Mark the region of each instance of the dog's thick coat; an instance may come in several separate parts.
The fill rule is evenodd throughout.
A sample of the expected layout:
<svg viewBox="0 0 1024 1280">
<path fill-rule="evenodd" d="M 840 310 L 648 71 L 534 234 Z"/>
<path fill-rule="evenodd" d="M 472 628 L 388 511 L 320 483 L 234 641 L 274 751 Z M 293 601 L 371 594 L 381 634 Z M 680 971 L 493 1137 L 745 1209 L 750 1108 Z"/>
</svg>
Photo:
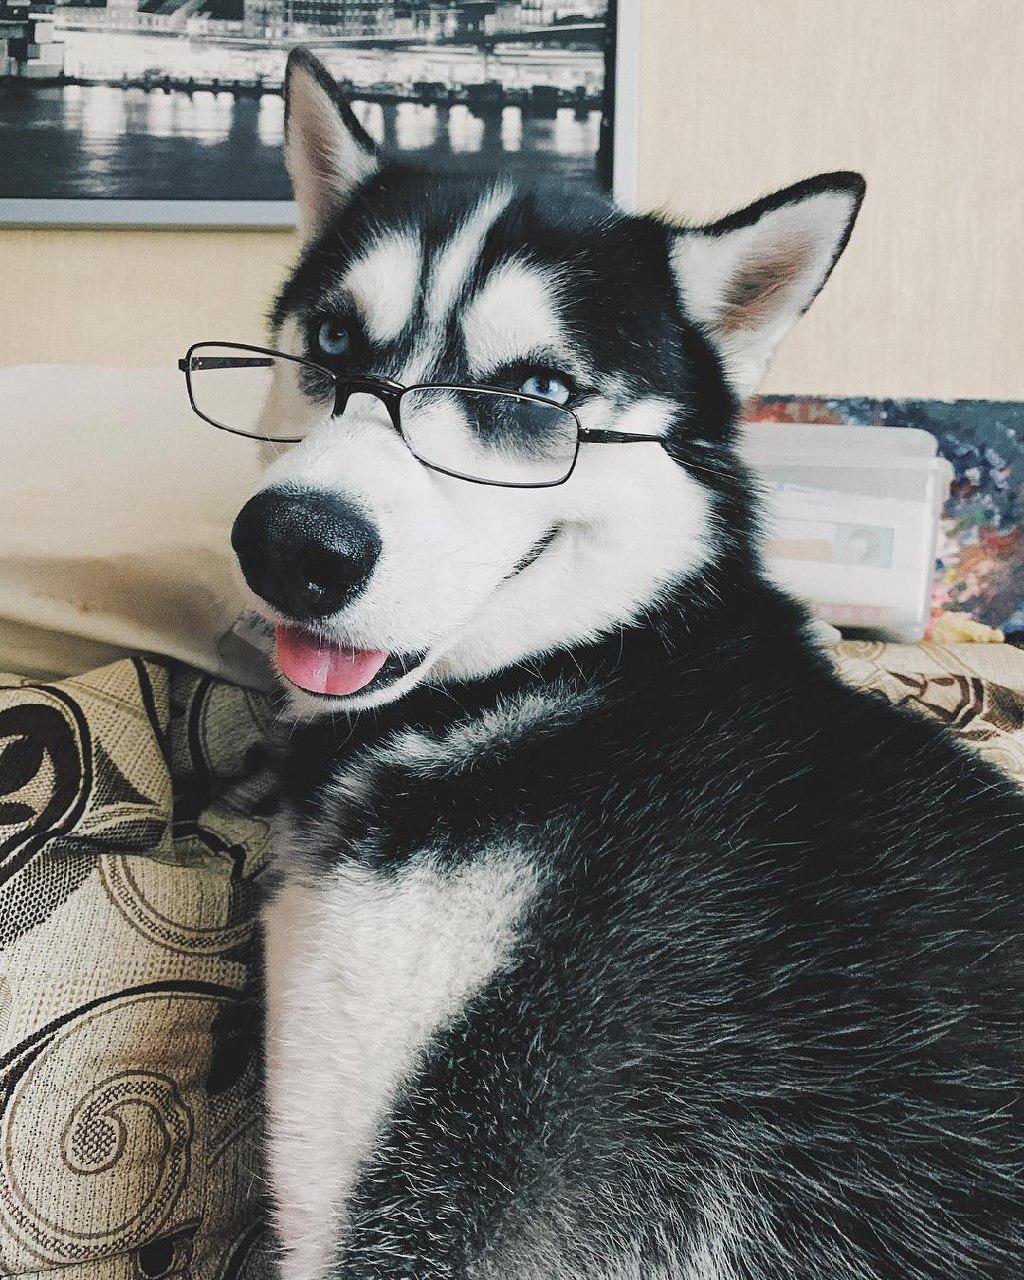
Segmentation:
<svg viewBox="0 0 1024 1280">
<path fill-rule="evenodd" d="M 764 583 L 756 550 L 754 497 L 731 448 L 736 411 L 784 331 L 820 289 L 845 241 L 863 188 L 853 175 L 826 175 L 703 230 L 622 215 L 596 197 L 540 197 L 504 186 L 427 179 L 380 158 L 319 66 L 300 53 L 290 62 L 288 157 L 309 241 L 275 311 L 280 343 L 326 363 L 320 332 L 363 372 L 503 384 L 539 367 L 573 382 L 581 419 L 662 435 L 662 444 L 592 448 L 568 484 L 540 494 L 481 488 L 425 471 L 371 405 L 325 426 L 271 464 L 268 489 L 342 492 L 375 524 L 383 551 L 359 598 L 315 627 L 324 637 L 397 655 L 365 692 L 331 702 L 295 692 L 276 888 L 267 910 L 269 1159 L 284 1274 L 294 1280 L 1005 1280 L 1023 1274 L 1021 1001 L 1022 799 L 1004 779 L 931 723 L 843 687 L 807 639 L 804 613 Z"/>
</svg>

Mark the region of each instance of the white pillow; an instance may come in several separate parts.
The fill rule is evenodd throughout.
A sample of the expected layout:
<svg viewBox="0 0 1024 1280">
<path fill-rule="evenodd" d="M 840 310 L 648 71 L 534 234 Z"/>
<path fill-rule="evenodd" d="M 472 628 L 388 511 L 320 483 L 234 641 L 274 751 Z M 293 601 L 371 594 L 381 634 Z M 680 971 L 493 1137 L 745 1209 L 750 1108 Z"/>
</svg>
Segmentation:
<svg viewBox="0 0 1024 1280">
<path fill-rule="evenodd" d="M 257 643 L 248 640 L 239 620 L 244 597 L 229 540 L 232 519 L 256 485 L 260 462 L 258 443 L 215 430 L 191 414 L 182 375 L 176 369 L 134 370 L 42 365 L 0 368 L 0 670 L 42 677 L 70 675 L 135 650 L 183 660 L 217 676 L 258 688 L 270 685 L 269 666 Z"/>
</svg>

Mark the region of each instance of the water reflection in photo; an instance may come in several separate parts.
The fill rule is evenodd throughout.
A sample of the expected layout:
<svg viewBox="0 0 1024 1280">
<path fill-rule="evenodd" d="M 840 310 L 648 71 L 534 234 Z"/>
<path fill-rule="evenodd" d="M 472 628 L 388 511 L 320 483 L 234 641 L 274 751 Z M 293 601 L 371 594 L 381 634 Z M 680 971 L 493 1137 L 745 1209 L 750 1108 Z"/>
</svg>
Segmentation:
<svg viewBox="0 0 1024 1280">
<path fill-rule="evenodd" d="M 290 189 L 281 156 L 284 108 L 280 88 L 286 47 L 253 41 L 204 38 L 202 34 L 100 29 L 103 10 L 72 9 L 80 28 L 62 29 L 62 75 L 49 79 L 0 79 L 0 198 L 289 199 Z M 395 153 L 465 168 L 504 168 L 516 173 L 595 181 L 601 134 L 604 55 L 600 49 L 442 44 L 388 49 L 319 45 L 317 51 L 350 93 L 357 116 L 382 146 Z"/>
</svg>

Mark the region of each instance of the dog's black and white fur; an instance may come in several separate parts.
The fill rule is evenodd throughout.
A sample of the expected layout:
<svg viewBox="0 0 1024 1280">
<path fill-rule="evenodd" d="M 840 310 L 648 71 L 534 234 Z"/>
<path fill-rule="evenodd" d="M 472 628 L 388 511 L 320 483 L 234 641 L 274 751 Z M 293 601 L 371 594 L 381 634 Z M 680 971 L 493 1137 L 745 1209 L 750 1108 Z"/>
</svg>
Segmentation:
<svg viewBox="0 0 1024 1280">
<path fill-rule="evenodd" d="M 484 488 L 425 469 L 368 397 L 271 461 L 262 492 L 342 496 L 376 532 L 380 554 L 357 595 L 312 627 L 335 642 L 392 654 L 378 678 L 346 699 L 295 691 L 276 889 L 267 910 L 269 1170 L 286 1280 L 1011 1280 L 1024 1274 L 1021 1114 L 1022 799 L 1005 780 L 932 723 L 841 686 L 808 637 L 805 614 L 761 577 L 752 489 L 732 449 L 737 412 L 781 337 L 821 289 L 848 237 L 864 190 L 859 176 L 837 172 L 795 185 L 707 228 L 623 214 L 599 196 L 429 175 L 380 156 L 318 63 L 300 52 L 289 60 L 286 154 L 302 216 L 305 250 L 273 313 L 277 346 L 361 373 L 515 387 L 534 369 L 565 383 L 583 425 L 662 435 L 662 444 L 583 446 L 574 476 L 550 490 Z"/>
</svg>

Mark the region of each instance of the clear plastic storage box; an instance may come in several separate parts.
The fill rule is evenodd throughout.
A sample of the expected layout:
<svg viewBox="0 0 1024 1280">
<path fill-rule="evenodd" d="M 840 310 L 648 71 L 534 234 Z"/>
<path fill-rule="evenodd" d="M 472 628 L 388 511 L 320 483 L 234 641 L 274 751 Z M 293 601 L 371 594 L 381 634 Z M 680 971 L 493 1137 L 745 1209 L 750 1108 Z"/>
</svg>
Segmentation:
<svg viewBox="0 0 1024 1280">
<path fill-rule="evenodd" d="M 763 487 L 766 566 L 778 584 L 809 603 L 818 616 L 843 630 L 868 631 L 892 640 L 915 641 L 922 637 L 928 623 L 941 511 L 954 473 L 948 461 L 937 456 L 937 442 L 927 431 L 902 428 L 751 423 L 744 427 L 740 450 Z"/>
</svg>

